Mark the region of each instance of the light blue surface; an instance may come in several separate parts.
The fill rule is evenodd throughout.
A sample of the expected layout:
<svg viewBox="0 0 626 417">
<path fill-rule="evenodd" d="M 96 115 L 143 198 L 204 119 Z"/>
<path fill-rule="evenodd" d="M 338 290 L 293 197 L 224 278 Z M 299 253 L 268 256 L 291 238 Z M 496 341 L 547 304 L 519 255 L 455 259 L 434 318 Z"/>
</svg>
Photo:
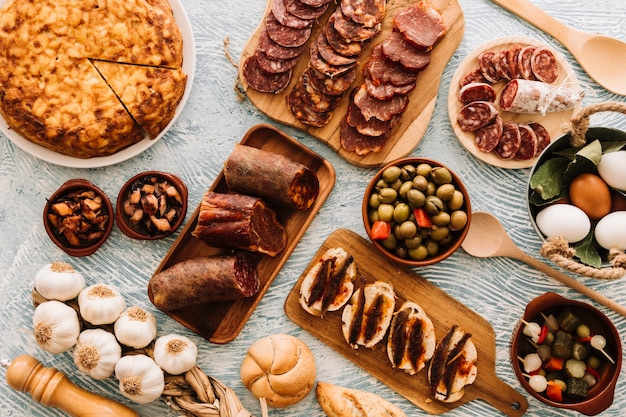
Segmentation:
<svg viewBox="0 0 626 417">
<path fill-rule="evenodd" d="M 323 241 L 336 227 L 345 227 L 365 236 L 360 214 L 361 196 L 374 170 L 358 168 L 345 162 L 324 144 L 295 129 L 282 128 L 330 161 L 338 173 L 334 190 L 237 339 L 227 345 L 212 345 L 154 308 L 146 296 L 146 283 L 173 242 L 174 237 L 154 242 L 132 241 L 115 228 L 107 243 L 94 255 L 80 260 L 63 254 L 46 236 L 41 217 L 45 199 L 68 178 L 85 177 L 104 189 L 113 201 L 125 180 L 140 171 L 151 169 L 171 171 L 184 179 L 189 189 L 189 216 L 217 175 L 235 143 L 256 123 L 273 123 L 247 101 L 240 101 L 233 89 L 238 72 L 225 57 L 224 40 L 229 39 L 229 52 L 236 60 L 260 20 L 266 5 L 263 1 L 237 0 L 226 1 L 182 0 L 194 31 L 197 59 L 195 80 L 189 100 L 176 124 L 162 140 L 132 160 L 96 170 L 64 168 L 40 161 L 18 149 L 4 136 L 0 137 L 0 321 L 3 325 L 0 358 L 5 363 L 23 352 L 65 372 L 74 383 L 91 391 L 126 402 L 118 393 L 115 378 L 99 382 L 77 372 L 69 354 L 49 355 L 37 347 L 31 333 L 33 309 L 30 296 L 34 273 L 43 265 L 54 260 L 68 261 L 84 274 L 88 283 L 110 282 L 118 286 L 130 304 L 137 304 L 156 313 L 159 334 L 174 332 L 189 336 L 199 345 L 199 365 L 212 376 L 234 389 L 246 408 L 260 417 L 260 405 L 241 384 L 238 369 L 250 343 L 272 333 L 288 333 L 302 338 L 312 348 L 318 368 L 318 380 L 374 391 L 400 406 L 410 416 L 427 414 L 292 323 L 283 312 L 284 299 Z M 484 42 L 503 36 L 527 36 L 540 39 L 561 52 L 571 62 L 580 81 L 593 89 L 584 99 L 583 106 L 610 100 L 626 101 L 624 97 L 613 95 L 593 82 L 560 44 L 487 0 L 460 0 L 465 19 L 465 37 L 445 69 L 433 117 L 426 135 L 412 155 L 426 156 L 450 165 L 463 178 L 471 196 L 473 209 L 491 211 L 500 219 L 516 243 L 527 253 L 539 258 L 540 242 L 530 224 L 526 210 L 525 190 L 529 169 L 506 170 L 481 163 L 462 147 L 454 135 L 447 116 L 447 96 L 450 80 L 463 58 Z M 445 261 L 417 272 L 487 319 L 495 329 L 497 376 L 521 391 L 509 362 L 509 338 L 528 300 L 548 290 L 570 298 L 588 301 L 606 313 L 619 329 L 621 337 L 626 339 L 626 319 L 591 301 L 529 267 L 510 259 L 475 259 L 461 250 Z M 534 2 L 559 20 L 579 29 L 610 35 L 626 41 L 626 4 L 621 0 L 582 1 L 538 0 Z M 35 404 L 28 395 L 9 389 L 2 369 L 0 387 L 0 416 L 60 416 L 64 413 Z M 312 393 L 301 402 L 289 408 L 269 411 L 272 416 L 324 416 Z M 626 306 L 626 285 L 623 280 L 608 282 L 578 278 L 594 289 Z M 474 401 L 447 414 L 451 416 L 494 416 L 502 414 L 482 401 Z M 623 416 L 626 405 L 626 370 L 621 371 L 615 402 L 602 416 Z M 550 409 L 529 396 L 528 416 L 571 416 L 577 413 Z M 626 118 L 620 114 L 604 113 L 592 116 L 592 124 L 626 129 Z M 176 416 L 165 404 L 159 401 L 145 406 L 131 405 L 143 416 Z"/>
</svg>

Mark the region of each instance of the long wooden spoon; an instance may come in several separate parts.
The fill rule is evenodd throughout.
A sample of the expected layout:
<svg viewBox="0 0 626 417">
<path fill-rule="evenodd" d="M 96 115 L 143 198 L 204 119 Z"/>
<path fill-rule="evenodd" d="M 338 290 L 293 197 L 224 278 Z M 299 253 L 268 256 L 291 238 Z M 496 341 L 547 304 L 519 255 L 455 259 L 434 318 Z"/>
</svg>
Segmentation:
<svg viewBox="0 0 626 417">
<path fill-rule="evenodd" d="M 524 262 L 558 281 L 626 317 L 626 307 L 621 305 L 557 270 L 523 252 L 511 239 L 498 219 L 488 212 L 473 212 L 469 231 L 461 246 L 468 254 L 478 257 L 509 257 Z"/>
<path fill-rule="evenodd" d="M 525 20 L 563 44 L 586 71 L 593 79 L 608 90 L 621 95 L 626 95 L 626 77 L 624 77 L 624 69 L 626 65 L 626 43 L 607 36 L 592 34 L 571 28 L 561 23 L 527 0 L 491 0 L 497 4 Z"/>
</svg>

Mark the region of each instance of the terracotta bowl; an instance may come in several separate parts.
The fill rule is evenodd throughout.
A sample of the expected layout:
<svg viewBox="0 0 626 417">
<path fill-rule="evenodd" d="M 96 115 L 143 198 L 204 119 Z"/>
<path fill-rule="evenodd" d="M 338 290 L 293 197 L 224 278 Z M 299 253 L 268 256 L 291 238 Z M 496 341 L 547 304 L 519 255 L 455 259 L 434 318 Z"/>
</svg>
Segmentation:
<svg viewBox="0 0 626 417">
<path fill-rule="evenodd" d="M 442 261 L 454 253 L 460 246 L 468 232 L 471 219 L 471 205 L 469 195 L 460 178 L 451 169 L 436 161 L 425 158 L 413 157 L 415 158 L 403 158 L 392 162 L 381 168 L 374 176 L 366 189 L 362 203 L 362 216 L 365 229 L 373 244 L 377 248 L 388 258 L 394 262 L 412 267 L 417 267 L 429 265 Z M 428 164 L 434 168 L 444 167 L 450 172 L 453 185 L 456 191 L 460 191 L 463 197 L 462 204 L 458 210 L 464 212 L 467 218 L 464 226 L 458 230 L 449 232 L 449 237 L 440 242 L 436 253 L 431 252 L 424 259 L 422 247 L 417 252 L 422 251 L 420 256 L 412 257 L 406 244 L 407 240 L 397 238 L 393 231 L 396 226 L 401 223 L 392 222 L 390 241 L 372 238 L 372 226 L 378 215 L 376 208 L 371 207 L 371 200 L 376 201 L 375 195 L 381 187 L 387 187 L 391 185 L 383 180 L 383 173 L 390 167 L 400 167 L 411 166 L 416 167 L 420 164 Z M 437 229 L 437 226 L 423 228 L 418 226 L 417 233 L 426 235 L 430 231 Z M 405 183 L 412 181 L 408 176 L 399 181 Z M 409 211 L 414 214 L 414 204 L 409 203 Z M 444 211 L 452 211 L 447 208 L 449 202 L 444 202 Z M 414 239 L 409 245 L 415 248 L 416 244 Z M 412 213 L 409 219 L 414 222 L 415 217 Z M 405 198 L 400 197 L 400 202 L 408 202 Z M 425 246 L 428 239 L 423 238 L 422 242 Z M 405 193 L 398 192 L 398 196 Z M 400 234 L 403 238 L 407 234 Z"/>
<path fill-rule="evenodd" d="M 550 399 L 543 393 L 535 392 L 528 383 L 528 378 L 524 376 L 523 365 L 519 358 L 537 350 L 523 333 L 524 325 L 520 319 L 520 324 L 513 334 L 511 346 L 511 359 L 514 371 L 522 387 L 530 394 L 543 403 L 556 408 L 574 410 L 587 415 L 595 415 L 600 413 L 610 406 L 613 401 L 615 388 L 620 372 L 622 364 L 622 346 L 619 333 L 609 318 L 600 311 L 589 304 L 579 301 L 567 299 L 555 293 L 548 292 L 534 299 L 527 305 L 522 319 L 528 322 L 535 322 L 541 325 L 545 322 L 542 314 L 547 316 L 558 313 L 567 307 L 586 324 L 590 327 L 592 334 L 600 334 L 606 338 L 606 345 L 604 349 L 616 363 L 614 365 L 598 351 L 593 353 L 603 362 L 599 370 L 600 377 L 597 383 L 589 389 L 587 397 L 581 401 L 565 397 L 563 402 L 557 402 Z"/>
<path fill-rule="evenodd" d="M 188 191 L 184 182 L 174 174 L 158 171 L 146 171 L 138 174 L 129 179 L 121 189 L 118 195 L 116 205 L 116 222 L 121 231 L 130 238 L 141 240 L 154 240 L 164 238 L 175 232 L 184 221 L 186 215 L 188 203 Z M 135 202 L 130 195 L 134 192 L 138 193 L 136 197 L 142 197 L 149 193 L 155 196 L 157 201 L 161 201 L 159 196 L 164 193 L 165 207 L 164 214 L 156 214 L 157 221 L 149 217 L 141 200 Z M 165 189 L 170 186 L 174 186 L 175 194 L 168 195 Z M 149 192 L 149 188 L 154 188 L 154 192 Z M 166 214 L 172 210 L 171 217 Z M 137 214 L 134 218 L 132 213 Z M 143 212 L 136 211 L 142 209 Z"/>
<path fill-rule="evenodd" d="M 67 254 L 78 257 L 91 255 L 103 244 L 110 235 L 114 222 L 114 213 L 112 205 L 106 194 L 98 187 L 86 179 L 71 179 L 66 182 L 48 198 L 43 213 L 43 221 L 45 229 L 52 241 Z M 61 224 L 62 220 L 70 214 L 66 211 L 68 206 L 65 202 L 71 203 L 79 208 L 81 199 L 84 203 L 89 203 L 92 209 L 92 213 L 96 215 L 98 220 L 85 220 L 92 224 L 87 231 L 74 233 L 64 230 Z M 86 219 L 79 209 L 75 209 L 72 213 L 82 215 L 82 221 Z"/>
</svg>

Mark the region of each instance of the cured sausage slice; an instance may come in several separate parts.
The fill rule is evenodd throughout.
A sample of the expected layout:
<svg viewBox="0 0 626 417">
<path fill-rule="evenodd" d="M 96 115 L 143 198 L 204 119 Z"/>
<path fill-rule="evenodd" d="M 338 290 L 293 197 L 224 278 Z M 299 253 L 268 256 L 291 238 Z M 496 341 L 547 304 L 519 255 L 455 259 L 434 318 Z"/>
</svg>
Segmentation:
<svg viewBox="0 0 626 417">
<path fill-rule="evenodd" d="M 314 112 L 303 99 L 303 93 L 301 87 L 300 89 L 297 84 L 292 90 L 287 98 L 287 102 L 289 109 L 296 119 L 297 119 L 304 124 L 315 127 L 322 127 L 330 121 L 331 116 L 331 112 Z"/>
<path fill-rule="evenodd" d="M 282 24 L 277 20 L 273 13 L 269 12 L 266 17 L 265 26 L 269 38 L 280 45 L 286 47 L 298 47 L 304 45 L 310 38 L 312 31 L 312 25 L 302 29 L 293 28 Z"/>
<path fill-rule="evenodd" d="M 399 31 L 393 30 L 385 39 L 381 44 L 383 54 L 392 61 L 400 63 L 405 68 L 409 70 L 416 71 L 422 70 L 429 65 L 431 58 L 431 51 L 417 48 L 407 41 Z"/>
<path fill-rule="evenodd" d="M 520 132 L 521 140 L 520 146 L 515 156 L 515 159 L 522 160 L 527 160 L 531 159 L 535 156 L 537 147 L 537 137 L 532 128 L 525 124 L 519 124 L 518 127 Z"/>
<path fill-rule="evenodd" d="M 339 54 L 335 51 L 329 43 L 326 36 L 325 31 L 320 31 L 318 36 L 316 40 L 317 44 L 318 51 L 321 56 L 325 61 L 331 65 L 336 66 L 343 66 L 350 65 L 356 62 L 357 57 L 353 56 L 349 57 Z"/>
<path fill-rule="evenodd" d="M 507 49 L 508 59 L 509 66 L 512 79 L 518 78 L 522 78 L 521 76 L 521 72 L 518 67 L 519 55 L 522 49 L 522 46 L 518 44 L 513 44 Z"/>
<path fill-rule="evenodd" d="M 497 80 L 509 80 L 513 78 L 509 61 L 507 50 L 502 50 L 494 53 L 492 60 L 496 73 Z"/>
<path fill-rule="evenodd" d="M 490 83 L 484 76 L 480 68 L 478 68 L 471 71 L 462 77 L 459 81 L 459 85 L 461 88 L 467 84 L 476 83 Z"/>
<path fill-rule="evenodd" d="M 557 112 L 572 109 L 582 100 L 583 90 L 575 89 L 565 85 L 553 85 L 543 82 L 530 80 L 516 79 L 510 81 L 503 90 L 500 97 L 500 106 L 502 110 L 516 113 L 531 114 L 545 114 L 551 112 Z"/>
<path fill-rule="evenodd" d="M 273 59 L 267 56 L 263 51 L 257 50 L 255 53 L 259 67 L 264 71 L 268 73 L 273 74 L 284 73 L 289 71 L 299 62 L 299 57 L 288 59 Z"/>
<path fill-rule="evenodd" d="M 342 97 L 335 95 L 327 95 L 318 90 L 312 82 L 311 84 L 307 71 L 301 75 L 295 88 L 298 88 L 303 100 L 308 106 L 309 109 L 317 113 L 326 112 L 334 109 L 339 104 Z"/>
<path fill-rule="evenodd" d="M 257 49 L 262 52 L 268 57 L 272 59 L 283 60 L 287 60 L 298 57 L 304 50 L 306 46 L 305 44 L 298 47 L 285 47 L 272 40 L 268 35 L 265 28 L 260 34 Z"/>
<path fill-rule="evenodd" d="M 369 77 L 374 84 L 378 86 L 378 85 L 390 83 L 397 86 L 416 83 L 416 72 L 408 70 L 401 65 L 386 59 L 383 53 L 381 44 L 377 44 L 372 49 L 372 53 L 368 61 L 364 67 L 363 72 L 364 76 Z"/>
<path fill-rule="evenodd" d="M 494 121 L 482 127 L 475 131 L 475 144 L 480 151 L 486 152 L 490 152 L 495 149 L 499 142 L 503 132 L 503 121 L 501 117 L 497 116 Z"/>
<path fill-rule="evenodd" d="M 361 134 L 353 127 L 349 125 L 345 119 L 343 119 L 340 124 L 340 142 L 343 149 L 350 152 L 354 152 L 358 155 L 362 155 L 363 156 L 375 152 L 379 152 L 383 147 L 388 139 L 388 135 L 374 136 L 369 136 Z"/>
<path fill-rule="evenodd" d="M 285 4 L 285 0 L 273 0 L 271 10 L 271 14 L 273 14 L 277 21 L 286 26 L 296 29 L 302 29 L 307 28 L 312 26 L 313 20 L 308 20 L 302 19 L 293 14 L 288 12 Z"/>
<path fill-rule="evenodd" d="M 559 73 L 559 67 L 555 56 L 551 50 L 546 47 L 537 47 L 533 52 L 531 59 L 531 66 L 533 73 L 538 80 L 547 83 L 553 83 L 558 79 Z"/>
<path fill-rule="evenodd" d="M 379 24 L 371 28 L 366 27 L 351 20 L 344 15 L 340 7 L 337 7 L 336 11 L 333 13 L 334 21 L 334 27 L 342 37 L 348 41 L 355 42 L 362 42 L 370 39 L 376 35 L 381 29 L 381 25 Z"/>
<path fill-rule="evenodd" d="M 260 281 L 256 269 L 256 260 L 253 255 L 245 252 L 239 252 L 233 255 L 219 255 L 197 258 L 193 258 L 179 262 L 153 276 L 148 283 L 155 306 L 163 311 L 171 311 L 195 305 L 250 297 L 257 293 L 260 287 Z"/>
<path fill-rule="evenodd" d="M 233 151 L 225 162 L 223 170 L 225 180 L 228 186 L 229 190 L 256 197 L 260 197 L 277 204 L 299 210 L 309 209 L 319 195 L 319 181 L 315 173 L 304 165 L 285 156 L 266 151 L 250 146 L 235 144 Z"/>
<path fill-rule="evenodd" d="M 248 84 L 248 86 L 260 92 L 271 93 L 278 93 L 288 85 L 291 79 L 291 70 L 283 73 L 271 74 L 263 71 L 260 67 L 257 59 L 259 55 L 255 54 L 249 57 L 245 60 L 242 72 L 243 76 Z"/>
<path fill-rule="evenodd" d="M 495 102 L 496 98 L 496 93 L 493 87 L 487 83 L 475 82 L 464 85 L 459 92 L 459 101 L 465 105 L 471 102 L 476 101 L 484 101 Z"/>
<path fill-rule="evenodd" d="M 324 94 L 337 96 L 343 94 L 350 86 L 356 77 L 356 68 L 354 67 L 347 71 L 333 77 L 330 77 L 323 74 L 309 66 L 305 72 L 309 78 L 309 80 L 320 92 Z"/>
<path fill-rule="evenodd" d="M 496 83 L 500 81 L 500 79 L 495 66 L 493 62 L 493 58 L 496 52 L 493 51 L 487 51 L 480 54 L 477 59 L 479 64 L 480 71 L 486 80 L 491 83 Z"/>
<path fill-rule="evenodd" d="M 531 59 L 536 47 L 530 45 L 523 48 L 518 55 L 518 61 L 517 66 L 519 74 L 519 78 L 531 80 L 535 80 L 536 78 L 534 75 L 531 64 Z"/>
<path fill-rule="evenodd" d="M 416 5 L 404 8 L 397 13 L 394 19 L 394 27 L 401 32 L 406 39 L 415 46 L 422 49 L 431 49 L 440 38 L 447 32 L 441 14 L 433 7 L 426 2 L 421 2 Z"/>
<path fill-rule="evenodd" d="M 416 86 L 416 82 L 409 84 L 397 86 L 390 83 L 384 84 L 375 85 L 369 77 L 365 77 L 364 80 L 368 93 L 375 98 L 382 100 L 387 100 L 391 98 L 397 94 L 407 94 L 413 90 Z"/>
<path fill-rule="evenodd" d="M 398 117 L 393 117 L 387 121 L 383 121 L 373 118 L 366 120 L 363 116 L 360 110 L 352 100 L 351 100 L 348 106 L 348 109 L 346 117 L 346 122 L 360 133 L 367 136 L 375 136 L 388 135 L 398 119 Z"/>
<path fill-rule="evenodd" d="M 298 0 L 302 3 L 309 6 L 314 7 L 318 7 L 322 6 L 331 2 L 331 0 Z"/>
<path fill-rule="evenodd" d="M 537 156 L 550 144 L 551 140 L 550 134 L 544 126 L 537 122 L 532 122 L 527 124 L 531 127 L 535 134 L 537 138 L 537 145 L 536 149 L 535 156 Z"/>
<path fill-rule="evenodd" d="M 386 0 L 340 0 L 340 6 L 342 11 L 345 16 L 351 20 L 365 27 L 370 28 L 375 27 L 382 22 L 385 12 L 386 4 Z"/>
<path fill-rule="evenodd" d="M 521 145 L 521 137 L 519 128 L 517 123 L 508 121 L 510 122 L 504 122 L 503 127 L 503 132 L 499 142 L 495 149 L 493 151 L 500 159 L 509 160 L 514 158 Z"/>
<path fill-rule="evenodd" d="M 329 7 L 329 2 L 324 3 L 319 6 L 312 6 L 304 3 L 300 0 L 284 0 L 285 9 L 290 13 L 301 19 L 306 20 L 311 20 L 316 19 L 323 15 Z"/>
<path fill-rule="evenodd" d="M 330 45 L 338 54 L 349 57 L 354 56 L 358 56 L 362 51 L 362 46 L 360 42 L 347 40 L 339 33 L 335 27 L 335 18 L 336 12 L 329 19 L 324 27 L 324 31 L 328 42 Z"/>
<path fill-rule="evenodd" d="M 457 122 L 460 128 L 465 131 L 475 131 L 488 124 L 498 116 L 498 110 L 493 103 L 485 101 L 475 101 L 477 102 L 472 102 L 462 107 L 457 117 Z"/>
<path fill-rule="evenodd" d="M 380 100 L 375 98 L 368 94 L 365 84 L 362 84 L 354 95 L 354 102 L 361 112 L 366 121 L 375 118 L 382 121 L 388 121 L 395 115 L 401 114 L 406 110 L 409 101 L 408 96 L 401 94 L 397 94 L 387 100 Z"/>
<path fill-rule="evenodd" d="M 317 42 L 310 42 L 310 66 L 314 68 L 318 71 L 328 76 L 333 77 L 338 75 L 351 69 L 355 66 L 355 63 L 340 66 L 338 65 L 333 65 L 327 62 L 320 54 Z"/>
</svg>

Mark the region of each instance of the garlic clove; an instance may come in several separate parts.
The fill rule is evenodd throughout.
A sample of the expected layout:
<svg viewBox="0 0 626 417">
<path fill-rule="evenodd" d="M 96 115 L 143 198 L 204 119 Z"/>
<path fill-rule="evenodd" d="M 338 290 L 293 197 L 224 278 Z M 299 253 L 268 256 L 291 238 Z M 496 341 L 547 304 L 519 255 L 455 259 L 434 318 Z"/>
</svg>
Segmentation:
<svg viewBox="0 0 626 417">
<path fill-rule="evenodd" d="M 74 269 L 70 264 L 63 262 L 56 261 L 42 267 L 35 275 L 34 280 L 34 287 L 45 299 L 52 300 L 66 301 L 77 297 L 80 292 L 85 286 L 85 280 L 82 274 Z"/>
<path fill-rule="evenodd" d="M 197 352 L 197 347 L 195 343 L 185 336 L 174 334 L 170 334 L 160 337 L 156 340 L 154 348 L 154 360 L 163 370 L 172 375 L 179 375 L 191 369 L 196 364 Z"/>
<path fill-rule="evenodd" d="M 151 357 L 141 354 L 136 355 L 123 356 L 117 363 L 115 367 L 115 375 L 119 382 L 119 388 L 122 395 L 140 404 L 146 404 L 159 398 L 163 392 L 164 388 L 164 375 L 162 370 Z"/>
<path fill-rule="evenodd" d="M 131 306 L 124 311 L 115 322 L 114 327 L 114 332 L 117 339 L 121 344 L 137 349 L 143 348 L 149 344 L 155 339 L 157 331 L 156 318 L 151 312 L 147 311 L 140 307 L 136 306 Z"/>
<path fill-rule="evenodd" d="M 100 328 L 85 330 L 81 332 L 73 352 L 73 356 L 74 362 L 78 369 L 83 372 L 98 380 L 103 380 L 111 376 L 114 372 L 116 363 L 121 359 L 121 348 L 113 334 Z"/>
<path fill-rule="evenodd" d="M 65 352 L 76 344 L 80 331 L 80 324 L 77 312 L 72 308 L 60 301 L 52 300 L 39 304 L 35 309 L 33 317 L 33 323 L 35 340 L 42 349 L 48 352 L 55 354 Z"/>
<path fill-rule="evenodd" d="M 105 284 L 95 284 L 82 290 L 78 296 L 78 303 L 81 316 L 88 322 L 94 325 L 113 324 L 120 315 L 126 308 L 126 301 L 117 288 L 111 285 Z"/>
</svg>

